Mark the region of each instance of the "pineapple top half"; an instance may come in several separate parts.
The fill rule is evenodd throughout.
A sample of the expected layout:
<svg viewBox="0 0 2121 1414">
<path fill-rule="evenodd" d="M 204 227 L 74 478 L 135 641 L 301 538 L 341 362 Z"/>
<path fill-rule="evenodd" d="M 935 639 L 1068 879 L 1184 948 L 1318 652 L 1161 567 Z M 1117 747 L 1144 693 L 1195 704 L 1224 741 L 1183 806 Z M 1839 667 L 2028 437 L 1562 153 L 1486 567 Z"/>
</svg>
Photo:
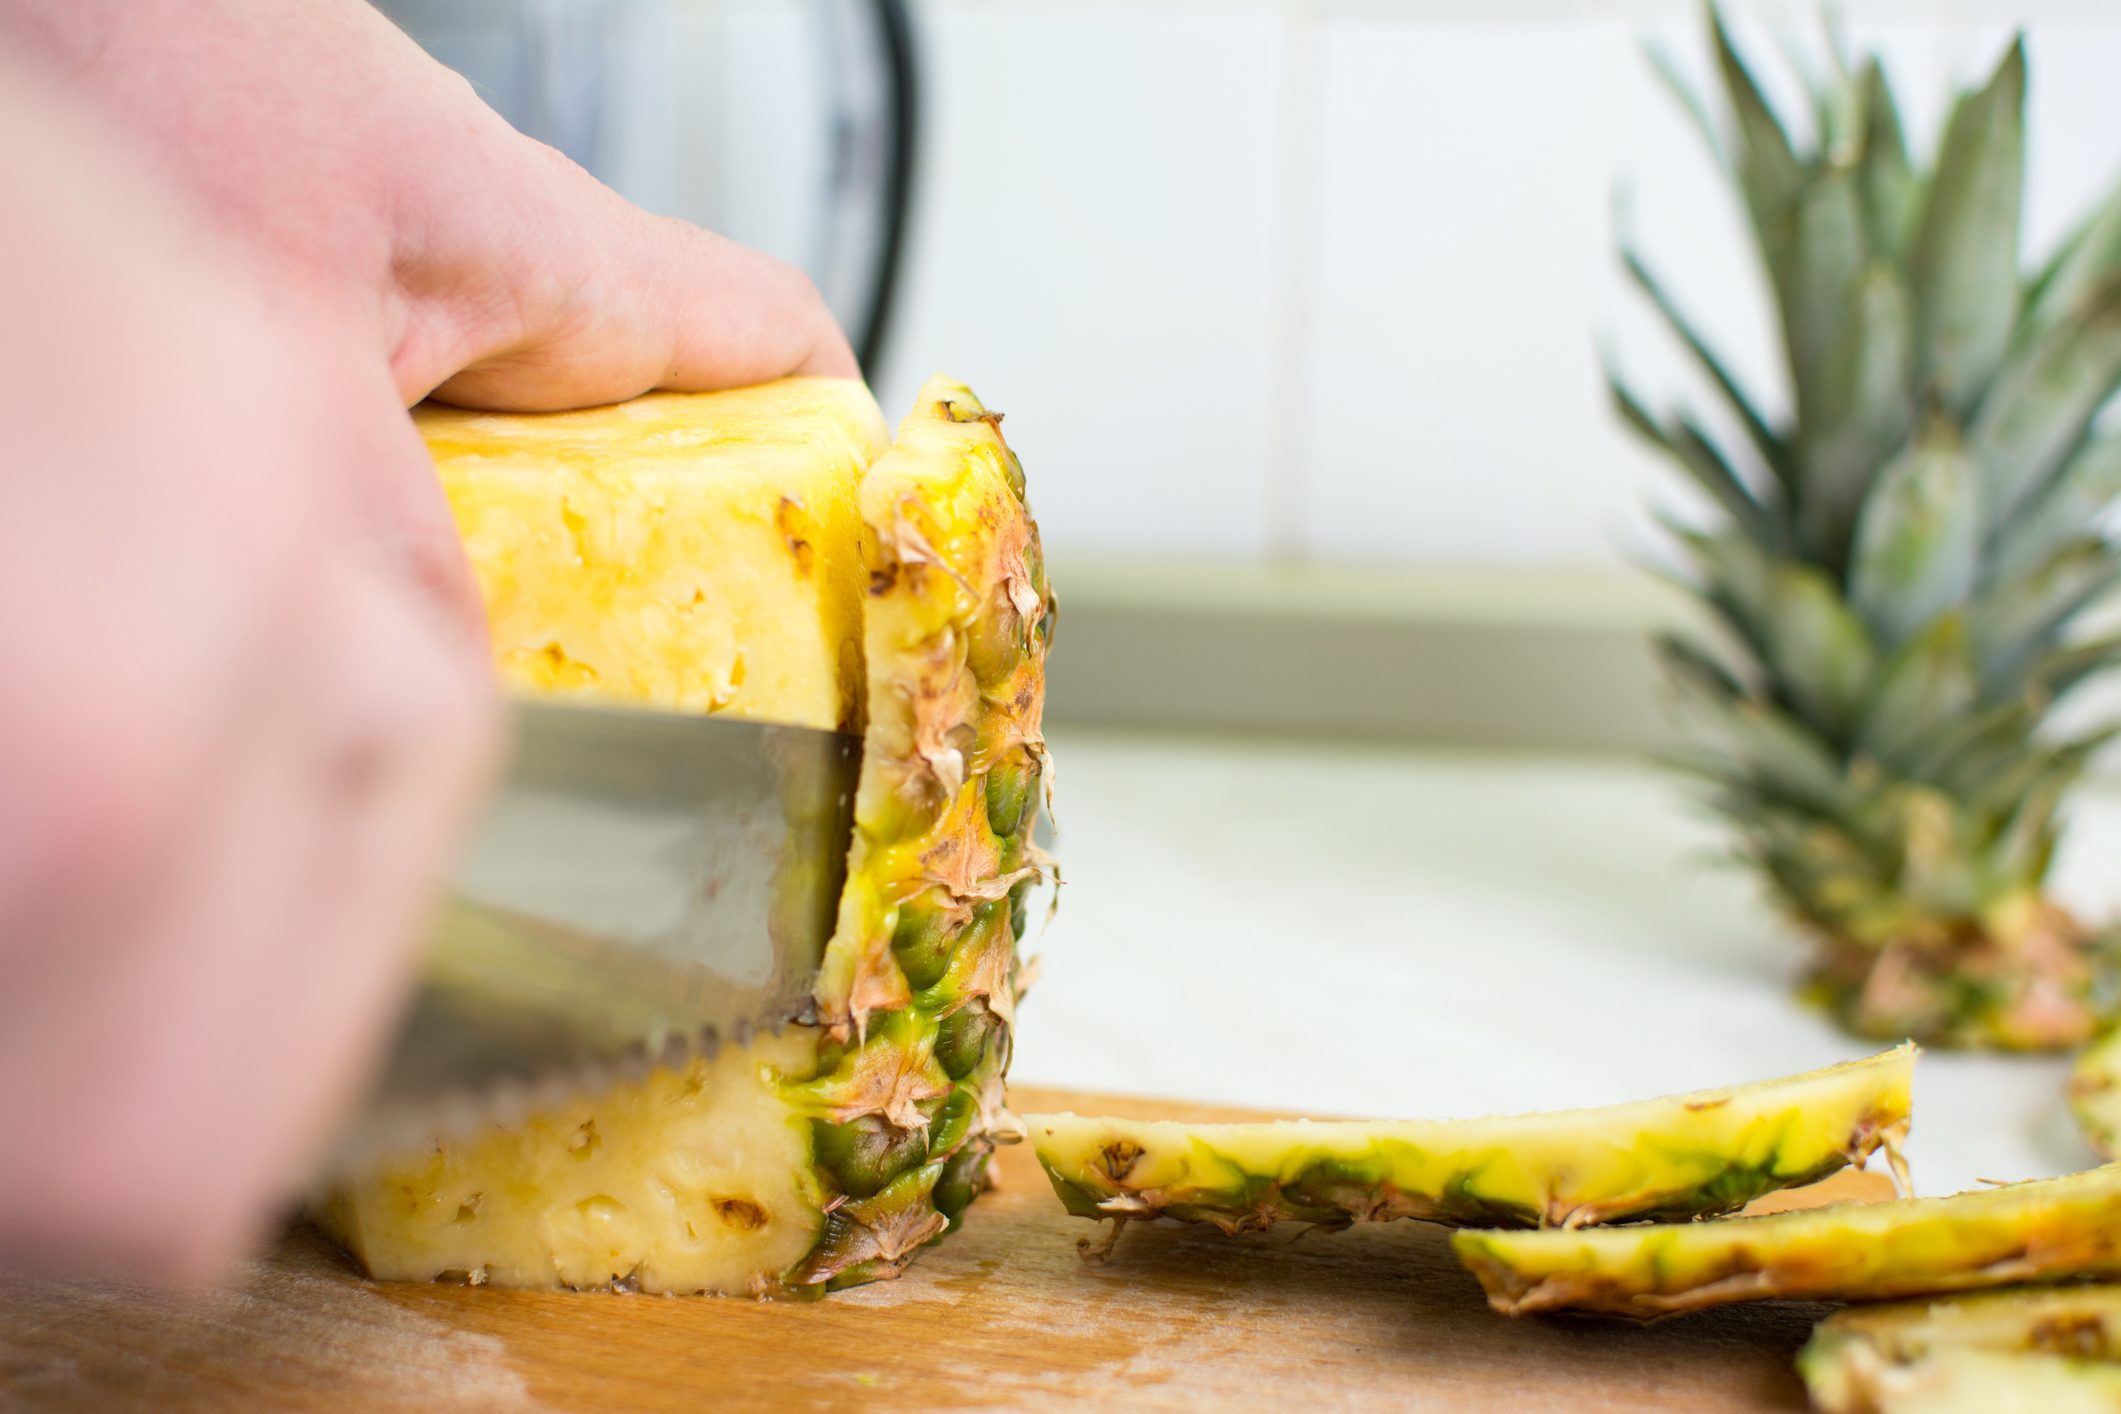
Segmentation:
<svg viewBox="0 0 2121 1414">
<path fill-rule="evenodd" d="M 1715 53 L 1729 112 L 1719 125 L 1694 95 L 1682 94 L 1745 206 L 1779 317 L 1791 412 L 1772 420 L 1737 382 L 1631 248 L 1624 263 L 1719 393 L 1735 437 L 1720 439 L 1689 413 L 1663 418 L 1614 381 L 1620 413 L 1704 490 L 1718 513 L 1708 528 L 1672 527 L 1684 551 L 1683 581 L 1707 608 L 1715 632 L 1666 640 L 1663 654 L 1714 744 L 1686 756 L 1779 902 L 1825 942 L 1820 982 L 1847 1021 L 1869 1034 L 2033 1046 L 2073 1043 L 2091 1026 L 2085 932 L 2043 894 L 2062 796 L 2108 733 L 2056 734 L 2048 724 L 2055 699 L 2121 656 L 2121 640 L 2084 638 L 2082 616 L 2121 571 L 2100 517 L 2121 487 L 2121 440 L 2099 421 L 2121 378 L 2121 190 L 2110 196 L 2034 274 L 2020 270 L 2020 221 L 2027 63 L 2015 43 L 1983 87 L 1958 99 L 1930 167 L 1911 158 L 1884 69 L 1831 52 L 1803 114 L 1777 113 L 1712 10 Z"/>
</svg>

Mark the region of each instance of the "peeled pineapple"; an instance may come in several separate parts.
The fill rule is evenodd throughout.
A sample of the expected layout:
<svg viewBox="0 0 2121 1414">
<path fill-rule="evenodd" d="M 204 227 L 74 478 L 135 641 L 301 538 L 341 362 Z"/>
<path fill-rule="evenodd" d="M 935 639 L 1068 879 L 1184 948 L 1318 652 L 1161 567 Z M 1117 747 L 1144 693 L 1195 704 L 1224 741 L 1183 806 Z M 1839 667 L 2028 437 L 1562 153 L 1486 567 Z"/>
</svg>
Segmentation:
<svg viewBox="0 0 2121 1414">
<path fill-rule="evenodd" d="M 1594 1109 L 1469 1120 L 1191 1124 L 1084 1118 L 1070 1114 L 1025 1116 L 1040 1161 L 1071 1214 L 1118 1220 L 1161 1218 L 1207 1223 L 1234 1234 L 1292 1220 L 1332 1226 L 1405 1217 L 1454 1224 L 1566 1227 L 1652 1217 L 1687 1217 L 1732 1210 L 1771 1190 L 1812 1182 L 1905 1137 L 1916 1049 L 1910 1044 L 1868 1059 L 1767 1082 Z"/>
<path fill-rule="evenodd" d="M 956 1221 L 982 1186 L 998 1129 L 1027 893 L 1046 870 L 1032 836 L 1046 764 L 1040 718 L 1052 609 L 1020 467 L 990 415 L 961 384 L 931 380 L 889 449 L 878 408 L 859 382 L 805 378 L 724 394 L 650 396 L 617 407 L 533 417 L 423 409 L 419 417 L 486 597 L 497 665 L 510 687 L 863 732 L 864 752 L 848 878 L 808 1019 L 509 1127 L 389 1161 L 324 1195 L 316 1216 L 377 1277 L 687 1292 L 799 1293 L 892 1276 Z"/>
</svg>

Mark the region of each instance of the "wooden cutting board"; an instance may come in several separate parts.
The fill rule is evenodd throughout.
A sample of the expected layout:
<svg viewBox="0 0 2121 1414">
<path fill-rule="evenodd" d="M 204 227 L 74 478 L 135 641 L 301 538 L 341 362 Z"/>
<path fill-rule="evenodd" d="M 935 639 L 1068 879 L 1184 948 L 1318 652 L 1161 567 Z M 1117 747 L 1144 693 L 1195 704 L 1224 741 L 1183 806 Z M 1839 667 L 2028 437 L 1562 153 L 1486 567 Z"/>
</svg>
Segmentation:
<svg viewBox="0 0 2121 1414">
<path fill-rule="evenodd" d="M 1644 1328 L 1587 1319 L 1497 1317 L 1450 1255 L 1445 1231 L 1412 1221 L 1327 1234 L 1286 1228 L 1235 1239 L 1171 1224 L 1133 1225 L 1104 1266 L 1083 1263 L 1076 1241 L 1101 1229 L 1062 1212 L 1025 1145 L 1003 1151 L 999 1189 L 977 1202 L 964 1231 L 923 1256 L 905 1277 L 805 1304 L 367 1282 L 313 1232 L 291 1231 L 229 1292 L 180 1298 L 108 1283 L 19 1281 L 0 1286 L 0 1408 L 34 1410 L 373 1409 L 822 1410 L 1271 1407 L 1712 1411 L 1803 1408 L 1790 1358 L 1825 1308 L 1787 1303 L 1728 1308 Z M 1240 1117 L 1227 1110 L 1018 1088 L 1015 1108 L 1198 1118 Z M 1807 1201 L 1884 1196 L 1879 1176 L 1851 1173 L 1804 1192 Z"/>
</svg>

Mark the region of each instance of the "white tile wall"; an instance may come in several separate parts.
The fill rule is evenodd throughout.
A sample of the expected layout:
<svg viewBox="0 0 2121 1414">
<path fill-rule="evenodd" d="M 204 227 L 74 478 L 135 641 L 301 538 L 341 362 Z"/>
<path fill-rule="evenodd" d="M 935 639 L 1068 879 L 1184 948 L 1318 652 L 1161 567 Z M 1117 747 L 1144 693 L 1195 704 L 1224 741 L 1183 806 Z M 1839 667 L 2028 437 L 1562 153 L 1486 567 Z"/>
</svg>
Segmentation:
<svg viewBox="0 0 2121 1414">
<path fill-rule="evenodd" d="M 1706 83 L 1704 40 L 1694 0 L 928 0 L 917 8 L 928 71 L 930 140 L 899 327 L 880 390 L 895 409 L 931 368 L 958 373 L 1009 414 L 1055 552 L 1198 553 L 1468 565 L 1612 565 L 1652 543 L 1644 503 L 1681 501 L 1677 480 L 1612 426 L 1593 351 L 1604 340 L 1638 384 L 1664 397 L 1694 388 L 1683 358 L 1624 287 L 1612 259 L 1612 192 L 1624 185 L 1631 225 L 1661 271 L 1741 371 L 1778 402 L 1772 331 L 1743 228 L 1700 147 L 1637 54 L 1653 35 Z M 605 162 L 624 191 L 800 261 L 815 251 L 826 75 L 813 4 L 790 0 L 534 0 L 620 13 Z M 2121 0 L 1867 0 L 1850 6 L 1856 42 L 1883 46 L 1919 141 L 1935 137 L 1948 81 L 1978 76 L 2017 21 L 2031 24 L 2033 69 L 2028 230 L 2040 251 L 2121 169 Z M 1794 97 L 1771 35 L 1817 39 L 1813 0 L 1729 0 L 1763 67 Z"/>
<path fill-rule="evenodd" d="M 925 373 L 944 369 L 973 382 L 987 401 L 1009 412 L 1009 433 L 1033 465 L 1035 502 L 1050 546 L 1259 554 L 1267 544 L 1270 417 L 1276 396 L 1269 347 L 1278 189 L 1277 146 L 1287 115 L 1280 15 L 1268 6 L 1133 11 L 1119 6 L 999 6 L 943 0 L 923 12 L 932 82 L 925 175 L 901 324 L 882 394 L 895 410 Z"/>
</svg>

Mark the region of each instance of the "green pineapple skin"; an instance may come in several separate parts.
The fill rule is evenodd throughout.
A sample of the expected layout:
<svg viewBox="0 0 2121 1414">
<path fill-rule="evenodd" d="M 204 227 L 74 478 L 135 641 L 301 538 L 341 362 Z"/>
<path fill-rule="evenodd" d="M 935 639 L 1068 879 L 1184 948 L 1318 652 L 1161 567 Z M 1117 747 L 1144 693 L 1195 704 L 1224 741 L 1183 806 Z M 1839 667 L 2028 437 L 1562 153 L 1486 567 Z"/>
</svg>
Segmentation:
<svg viewBox="0 0 2121 1414">
<path fill-rule="evenodd" d="M 781 1087 L 793 1113 L 809 1115 L 816 1167 L 835 1192 L 810 1255 L 781 1278 L 780 1293 L 806 1297 L 895 1277 L 926 1247 L 960 1226 L 973 1199 L 988 1187 L 993 1148 L 1015 1137 L 1003 1100 L 1030 891 L 1053 872 L 1035 837 L 1049 782 L 1041 704 L 1056 610 L 1020 464 L 991 414 L 965 386 L 937 377 L 924 386 L 891 451 L 870 469 L 862 491 L 868 524 L 870 709 L 847 890 L 819 989 L 824 1040 L 816 1075 Z M 955 464 L 954 490 L 886 478 L 901 451 Z M 924 733 L 953 745 L 947 757 Z"/>
<path fill-rule="evenodd" d="M 1904 1046 L 1878 1056 L 1783 1079 L 1597 1109 L 1454 1121 L 1307 1121 L 1198 1125 L 1025 1115 L 1037 1156 L 1064 1207 L 1077 1217 L 1122 1221 L 1160 1219 L 1211 1225 L 1230 1235 L 1293 1220 L 1328 1227 L 1405 1218 L 1456 1226 L 1525 1228 L 1697 1217 L 1736 1210 L 1764 1193 L 1810 1183 L 1896 1144 L 1907 1128 L 1915 1047 Z"/>
<path fill-rule="evenodd" d="M 1796 1360 L 1815 1407 L 1827 1414 L 1859 1414 L 1883 1408 L 1997 1407 L 1972 1402 L 1974 1396 L 2000 1387 L 2028 1395 L 2053 1385 L 2053 1398 L 2066 1401 L 2074 1391 L 2109 1391 L 2104 1409 L 2114 1407 L 2114 1390 L 2121 1390 L 2121 1364 L 2093 1365 L 2121 1358 L 2121 1285 L 2016 1288 L 1956 1297 L 1848 1308 L 1821 1323 Z M 1964 1351 L 1991 1357 L 1970 1366 L 1957 1358 Z M 1947 1396 L 1963 1401 L 1957 1407 L 1934 1402 Z M 1990 1380 L 2008 1377 L 2008 1384 L 1991 1385 Z"/>
<path fill-rule="evenodd" d="M 1717 511 L 1706 528 L 1673 524 L 1685 587 L 1702 602 L 1708 631 L 1670 635 L 1661 644 L 1676 690 L 1702 729 L 1702 744 L 1678 754 L 1778 907 L 1817 941 L 1819 961 L 1806 990 L 1856 1034 L 1936 1045 L 2043 1051 L 2082 1043 L 2095 1022 L 2107 965 L 2094 937 L 2045 891 L 2064 798 L 2107 730 L 2062 737 L 2048 725 L 2054 701 L 2121 659 L 2121 639 L 2085 640 L 2082 612 L 2121 577 L 2121 557 L 2095 521 L 2121 490 L 2121 436 L 2094 424 L 2121 381 L 2121 188 L 2110 194 L 2035 275 L 2018 268 L 2027 65 L 2015 43 L 1983 87 L 1960 97 L 1928 169 L 1909 157 L 1892 92 L 1876 59 L 1821 81 L 1811 145 L 1794 143 L 1712 5 L 1710 26 L 1729 119 L 1723 132 L 1686 96 L 1746 207 L 1780 320 L 1792 405 L 1779 421 L 1764 415 L 1629 245 L 1626 270 L 1695 358 L 1742 435 L 1719 442 L 1692 416 L 1662 417 L 1611 378 L 1622 419 L 1685 471 Z"/>
</svg>

